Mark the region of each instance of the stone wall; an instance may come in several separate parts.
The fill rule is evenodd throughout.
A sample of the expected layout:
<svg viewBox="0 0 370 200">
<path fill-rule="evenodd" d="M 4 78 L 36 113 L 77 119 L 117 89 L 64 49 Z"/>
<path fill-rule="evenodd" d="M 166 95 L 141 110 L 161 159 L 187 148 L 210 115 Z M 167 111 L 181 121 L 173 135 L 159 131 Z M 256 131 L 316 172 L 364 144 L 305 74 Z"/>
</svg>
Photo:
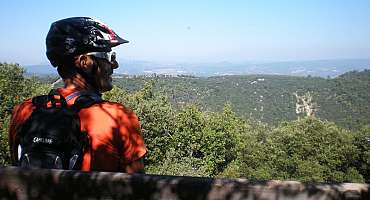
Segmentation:
<svg viewBox="0 0 370 200">
<path fill-rule="evenodd" d="M 197 177 L 185 177 L 132 174 L 104 172 L 88 172 L 57 170 L 27 170 L 14 167 L 0 168 L 0 199 L 108 199 L 214 199 L 272 199 L 276 200 L 287 199 L 370 199 L 370 185 L 366 184 L 345 183 L 339 184 L 302 183 L 293 181 L 278 181 L 250 182 L 244 179 L 216 179 Z"/>
</svg>

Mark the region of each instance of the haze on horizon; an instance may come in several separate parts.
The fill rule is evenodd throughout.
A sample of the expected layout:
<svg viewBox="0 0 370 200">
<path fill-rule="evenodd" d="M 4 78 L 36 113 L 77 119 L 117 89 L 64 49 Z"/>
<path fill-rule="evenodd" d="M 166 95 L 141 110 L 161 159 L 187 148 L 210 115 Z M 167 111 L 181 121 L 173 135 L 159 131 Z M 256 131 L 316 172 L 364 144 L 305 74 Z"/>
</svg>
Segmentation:
<svg viewBox="0 0 370 200">
<path fill-rule="evenodd" d="M 88 16 L 96 18 L 106 23 L 122 37 L 131 42 L 116 48 L 120 60 L 144 60 L 162 62 L 212 62 L 283 61 L 370 58 L 370 11 L 370 1 L 364 0 L 347 1 L 345 0 L 327 1 L 314 0 L 310 1 L 291 1 L 287 0 L 277 1 L 268 0 L 264 1 L 223 0 L 185 1 L 136 1 L 132 2 L 111 0 L 105 1 L 92 0 L 72 1 L 50 1 L 2 0 L 0 4 L 2 8 L 0 26 L 0 62 L 20 63 L 22 65 L 28 65 L 48 62 L 45 53 L 45 38 L 51 23 L 62 18 L 77 16 Z"/>
</svg>

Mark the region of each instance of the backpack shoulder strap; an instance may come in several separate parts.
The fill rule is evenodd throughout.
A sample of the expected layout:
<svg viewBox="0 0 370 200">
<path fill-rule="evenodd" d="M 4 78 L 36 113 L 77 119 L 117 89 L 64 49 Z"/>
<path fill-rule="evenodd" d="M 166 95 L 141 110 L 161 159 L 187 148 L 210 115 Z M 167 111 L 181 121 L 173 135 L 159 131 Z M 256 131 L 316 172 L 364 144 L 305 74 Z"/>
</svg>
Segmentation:
<svg viewBox="0 0 370 200">
<path fill-rule="evenodd" d="M 57 107 L 57 103 L 59 103 L 59 107 L 65 107 L 67 106 L 67 102 L 65 98 L 56 91 L 57 90 L 52 89 L 49 93 L 48 95 L 44 95 L 38 96 L 32 98 L 32 104 L 38 108 L 46 108 L 49 101 L 50 102 L 51 102 L 53 107 Z M 55 97 L 59 96 L 58 97 L 58 98 Z"/>
<path fill-rule="evenodd" d="M 67 96 L 66 99 L 67 102 L 71 100 L 76 97 L 77 97 L 72 107 L 78 111 L 84 108 L 90 107 L 91 106 L 96 103 L 102 102 L 103 100 L 100 95 L 97 94 L 93 92 L 87 91 L 77 91 Z"/>
</svg>

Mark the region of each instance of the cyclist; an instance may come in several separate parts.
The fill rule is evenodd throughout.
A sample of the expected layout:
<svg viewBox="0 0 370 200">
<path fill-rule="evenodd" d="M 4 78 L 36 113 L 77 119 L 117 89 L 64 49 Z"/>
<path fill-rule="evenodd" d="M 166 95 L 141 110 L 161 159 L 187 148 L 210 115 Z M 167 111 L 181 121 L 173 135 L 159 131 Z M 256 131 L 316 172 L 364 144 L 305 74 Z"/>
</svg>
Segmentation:
<svg viewBox="0 0 370 200">
<path fill-rule="evenodd" d="M 49 60 L 53 66 L 57 68 L 58 73 L 64 81 L 64 87 L 57 89 L 57 92 L 65 98 L 69 106 L 73 105 L 75 100 L 82 94 L 91 94 L 94 98 L 101 99 L 101 93 L 108 91 L 112 89 L 112 79 L 113 69 L 119 68 L 116 58 L 116 54 L 112 52 L 112 48 L 124 43 L 128 42 L 120 37 L 111 29 L 106 25 L 94 19 L 87 17 L 74 17 L 57 21 L 52 24 L 46 38 L 46 53 Z M 87 134 L 88 138 L 88 145 L 85 146 L 81 168 L 84 171 L 114 171 L 131 173 L 143 171 L 143 158 L 147 152 L 141 132 L 140 124 L 138 118 L 135 113 L 118 103 L 101 100 L 89 107 L 81 109 L 79 112 L 81 132 Z M 12 158 L 14 164 L 18 162 L 19 156 L 19 139 L 17 136 L 17 132 L 21 126 L 31 114 L 34 109 L 31 98 L 29 99 L 14 108 L 10 125 L 9 140 Z"/>
</svg>

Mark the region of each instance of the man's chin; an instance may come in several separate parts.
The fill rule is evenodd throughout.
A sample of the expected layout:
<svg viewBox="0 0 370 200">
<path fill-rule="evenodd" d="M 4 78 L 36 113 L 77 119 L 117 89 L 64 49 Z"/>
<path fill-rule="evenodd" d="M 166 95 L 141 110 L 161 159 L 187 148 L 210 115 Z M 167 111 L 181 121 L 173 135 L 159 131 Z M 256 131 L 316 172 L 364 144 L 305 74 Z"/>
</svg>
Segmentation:
<svg viewBox="0 0 370 200">
<path fill-rule="evenodd" d="M 100 94 L 101 93 L 107 92 L 113 89 L 113 87 L 110 83 L 110 85 L 106 85 L 101 87 L 99 90 Z"/>
</svg>

